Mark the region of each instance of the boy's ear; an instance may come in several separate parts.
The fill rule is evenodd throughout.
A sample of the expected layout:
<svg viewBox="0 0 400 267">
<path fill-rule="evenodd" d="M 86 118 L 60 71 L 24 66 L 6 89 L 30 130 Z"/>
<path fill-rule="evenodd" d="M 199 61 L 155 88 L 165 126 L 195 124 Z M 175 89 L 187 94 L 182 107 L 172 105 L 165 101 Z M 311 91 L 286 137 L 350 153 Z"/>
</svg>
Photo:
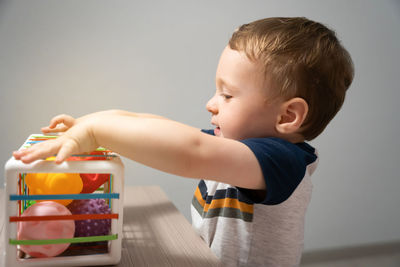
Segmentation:
<svg viewBox="0 0 400 267">
<path fill-rule="evenodd" d="M 307 115 L 308 111 L 308 105 L 306 101 L 302 98 L 297 97 L 291 99 L 287 101 L 282 104 L 281 109 L 276 125 L 276 129 L 279 133 L 284 134 L 289 134 L 296 133 L 303 123 Z"/>
</svg>

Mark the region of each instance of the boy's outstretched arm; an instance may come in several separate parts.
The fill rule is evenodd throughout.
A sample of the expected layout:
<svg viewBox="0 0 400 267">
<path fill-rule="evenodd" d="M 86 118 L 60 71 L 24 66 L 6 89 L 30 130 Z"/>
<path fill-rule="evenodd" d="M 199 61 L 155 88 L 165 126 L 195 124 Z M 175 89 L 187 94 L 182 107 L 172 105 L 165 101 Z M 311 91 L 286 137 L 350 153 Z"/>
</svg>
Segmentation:
<svg viewBox="0 0 400 267">
<path fill-rule="evenodd" d="M 256 189 L 265 189 L 265 184 L 260 166 L 252 151 L 245 145 L 235 140 L 217 137 L 202 133 L 200 130 L 174 121 L 162 119 L 152 116 L 129 116 L 110 114 L 97 114 L 70 127 L 62 136 L 54 140 L 43 142 L 25 150 L 14 152 L 14 157 L 28 163 L 38 159 L 57 154 L 56 162 L 60 163 L 72 154 L 91 151 L 100 146 L 107 148 L 133 160 L 153 168 L 173 174 L 186 177 L 207 179 L 214 180 L 245 188 Z"/>
<path fill-rule="evenodd" d="M 51 133 L 57 133 L 66 131 L 77 123 L 95 116 L 108 115 L 119 115 L 123 116 L 142 117 L 153 118 L 166 119 L 158 115 L 142 113 L 135 113 L 122 110 L 118 110 L 114 109 L 115 110 L 109 110 L 92 113 L 76 119 L 71 116 L 65 114 L 61 114 L 56 116 L 52 118 L 48 126 L 42 127 L 41 131 L 46 134 Z"/>
</svg>

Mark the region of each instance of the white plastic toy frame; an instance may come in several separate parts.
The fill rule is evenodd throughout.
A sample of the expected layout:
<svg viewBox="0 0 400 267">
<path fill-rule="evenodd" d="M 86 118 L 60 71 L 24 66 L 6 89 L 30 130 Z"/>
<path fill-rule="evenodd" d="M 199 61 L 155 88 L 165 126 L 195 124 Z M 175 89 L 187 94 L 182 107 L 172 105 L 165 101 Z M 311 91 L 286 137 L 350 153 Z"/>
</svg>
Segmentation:
<svg viewBox="0 0 400 267">
<path fill-rule="evenodd" d="M 1 266 L 68 266 L 88 266 L 116 264 L 120 261 L 121 255 L 122 228 L 123 216 L 123 201 L 124 167 L 120 158 L 116 155 L 107 160 L 79 161 L 66 161 L 60 164 L 55 164 L 54 161 L 39 160 L 29 164 L 25 164 L 12 158 L 5 164 L 5 189 L 3 203 L 3 212 L 5 212 L 4 233 L 4 238 L 5 250 L 3 260 L 3 265 L 0 261 Z M 113 175 L 112 193 L 118 193 L 120 197 L 112 200 L 111 213 L 118 213 L 118 219 L 111 219 L 111 235 L 118 234 L 118 239 L 108 241 L 108 253 L 104 254 L 98 254 L 71 256 L 61 256 L 46 258 L 31 258 L 23 259 L 18 257 L 17 252 L 17 245 L 11 245 L 8 240 L 17 238 L 17 223 L 9 222 L 10 216 L 18 216 L 18 202 L 9 200 L 11 195 L 18 195 L 18 182 L 20 173 L 105 173 Z"/>
</svg>

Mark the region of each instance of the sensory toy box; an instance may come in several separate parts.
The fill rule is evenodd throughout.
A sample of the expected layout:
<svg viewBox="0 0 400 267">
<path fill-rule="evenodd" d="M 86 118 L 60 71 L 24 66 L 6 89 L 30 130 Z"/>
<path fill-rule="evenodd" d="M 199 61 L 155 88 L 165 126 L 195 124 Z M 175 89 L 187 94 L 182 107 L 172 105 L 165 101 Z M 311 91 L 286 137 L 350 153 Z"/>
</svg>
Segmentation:
<svg viewBox="0 0 400 267">
<path fill-rule="evenodd" d="M 120 261 L 121 255 L 122 226 L 123 216 L 123 198 L 124 168 L 121 160 L 118 155 L 104 148 L 99 148 L 89 154 L 73 155 L 61 164 L 55 164 L 53 156 L 27 164 L 12 158 L 5 164 L 5 191 L 2 210 L 5 214 L 4 235 L 5 252 L 1 266 L 88 266 L 116 264 Z M 51 135 L 32 134 L 26 141 L 20 149 L 25 149 L 37 143 L 58 137 Z"/>
</svg>

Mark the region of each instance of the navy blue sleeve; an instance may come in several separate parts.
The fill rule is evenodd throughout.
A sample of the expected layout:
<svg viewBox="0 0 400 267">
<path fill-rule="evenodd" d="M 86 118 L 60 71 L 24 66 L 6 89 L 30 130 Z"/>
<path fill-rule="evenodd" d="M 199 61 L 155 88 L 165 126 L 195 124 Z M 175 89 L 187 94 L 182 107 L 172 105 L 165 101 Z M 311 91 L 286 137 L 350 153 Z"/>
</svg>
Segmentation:
<svg viewBox="0 0 400 267">
<path fill-rule="evenodd" d="M 245 197 L 256 203 L 260 203 L 268 205 L 276 205 L 281 203 L 288 199 L 303 179 L 308 165 L 316 161 L 317 157 L 314 148 L 306 143 L 302 143 L 294 144 L 279 138 L 251 138 L 240 141 L 249 147 L 255 155 L 260 165 L 266 185 L 266 194 L 259 194 L 261 193 L 260 190 L 254 190 L 242 188 L 237 188 Z M 214 136 L 214 130 L 203 130 L 201 131 Z M 260 195 L 264 197 L 259 198 Z"/>
<path fill-rule="evenodd" d="M 202 129 L 201 131 L 204 133 L 212 135 L 214 135 L 214 130 L 210 129 Z"/>
<path fill-rule="evenodd" d="M 307 166 L 317 159 L 314 148 L 305 143 L 298 144 L 294 144 L 278 138 L 253 138 L 240 141 L 251 149 L 255 155 L 259 163 L 262 170 L 266 185 L 266 193 L 264 199 L 257 201 L 263 204 L 272 205 L 280 204 L 281 203 L 288 199 L 300 183 L 304 177 Z M 243 190 L 244 194 L 248 195 L 252 190 Z"/>
</svg>

